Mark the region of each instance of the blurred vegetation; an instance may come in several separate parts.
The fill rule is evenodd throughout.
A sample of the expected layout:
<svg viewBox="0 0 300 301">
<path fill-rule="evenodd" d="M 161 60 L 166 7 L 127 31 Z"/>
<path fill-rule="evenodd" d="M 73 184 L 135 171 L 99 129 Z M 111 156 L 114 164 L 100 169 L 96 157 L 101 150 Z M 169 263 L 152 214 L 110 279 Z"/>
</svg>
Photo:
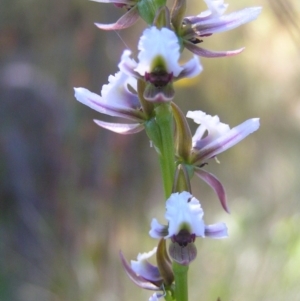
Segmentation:
<svg viewBox="0 0 300 301">
<path fill-rule="evenodd" d="M 164 203 L 157 159 L 144 133 L 123 137 L 100 129 L 91 120 L 102 116 L 76 102 L 73 96 L 73 87 L 80 85 L 98 93 L 109 76 L 117 71 L 116 65 L 124 48 L 128 47 L 135 51 L 138 38 L 144 27 L 142 22 L 123 32 L 103 32 L 93 26 L 93 22 L 109 23 L 115 21 L 123 12 L 113 6 L 80 0 L 19 0 L 1 0 L 0 16 L 0 301 L 30 301 L 133 300 L 147 300 L 151 293 L 135 287 L 126 276 L 117 254 L 121 248 L 128 259 L 134 259 L 138 252 L 149 251 L 158 243 L 148 237 L 150 221 L 155 215 L 163 221 Z M 299 280 L 300 274 L 299 196 L 300 192 L 300 89 L 299 29 L 300 2 L 296 0 L 237 1 L 231 0 L 229 12 L 248 6 L 264 6 L 263 12 L 258 20 L 227 33 L 217 34 L 205 40 L 203 46 L 215 50 L 234 49 L 246 45 L 246 49 L 240 56 L 223 59 L 201 59 L 205 70 L 195 80 L 178 82 L 176 100 L 184 110 L 202 110 L 212 115 L 219 115 L 222 121 L 234 126 L 251 117 L 261 117 L 261 130 L 219 157 L 221 164 L 211 163 L 205 168 L 218 176 L 226 187 L 232 215 L 225 215 L 210 188 L 196 179 L 193 180 L 193 193 L 201 201 L 206 213 L 205 219 L 208 224 L 222 220 L 229 224 L 230 238 L 223 241 L 197 240 L 198 258 L 190 268 L 191 300 L 218 300 L 267 301 L 300 300 Z M 205 6 L 195 1 L 189 1 L 189 14 L 202 10 Z"/>
</svg>

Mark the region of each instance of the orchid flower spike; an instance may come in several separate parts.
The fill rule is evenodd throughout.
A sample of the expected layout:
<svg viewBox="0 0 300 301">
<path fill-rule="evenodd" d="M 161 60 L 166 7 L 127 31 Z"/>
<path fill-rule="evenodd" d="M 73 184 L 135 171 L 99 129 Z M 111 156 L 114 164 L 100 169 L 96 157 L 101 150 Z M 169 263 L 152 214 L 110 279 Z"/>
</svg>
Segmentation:
<svg viewBox="0 0 300 301">
<path fill-rule="evenodd" d="M 75 92 L 75 98 L 80 102 L 103 114 L 109 115 L 111 116 L 124 118 L 136 122 L 124 124 L 122 123 L 111 123 L 99 120 L 94 120 L 97 125 L 114 132 L 121 134 L 130 134 L 142 131 L 144 127 L 143 124 L 146 119 L 147 121 L 147 116 L 141 107 L 137 94 L 130 91 L 129 86 L 132 90 L 137 91 L 137 80 L 120 71 L 114 75 L 109 76 L 109 84 L 102 86 L 101 96 L 90 91 L 84 88 L 74 88 Z"/>
<path fill-rule="evenodd" d="M 233 29 L 241 25 L 256 19 L 261 12 L 262 8 L 260 7 L 253 7 L 242 9 L 242 10 L 225 15 L 223 15 L 229 4 L 225 4 L 223 0 L 204 0 L 207 5 L 208 9 L 196 16 L 189 16 L 184 18 L 182 27 L 180 30 L 180 35 L 183 40 L 183 45 L 194 54 L 205 57 L 220 57 L 236 55 L 243 51 L 243 48 L 231 51 L 223 51 L 217 52 L 195 46 L 203 41 L 202 39 L 213 34 Z"/>
<path fill-rule="evenodd" d="M 119 66 L 120 70 L 129 75 L 142 80 L 146 82 L 146 87 L 144 93 L 144 98 L 149 101 L 158 102 L 170 101 L 174 96 L 173 81 L 186 77 L 193 77 L 197 75 L 202 71 L 202 67 L 197 56 L 194 56 L 190 61 L 183 65 L 179 65 L 180 51 L 180 47 L 178 38 L 174 32 L 167 28 L 163 28 L 159 29 L 153 26 L 144 31 L 142 36 L 139 41 L 138 48 L 139 52 L 138 57 L 138 64 L 134 59 L 130 59 L 131 51 L 125 50 L 122 56 Z"/>
<path fill-rule="evenodd" d="M 155 219 L 152 220 L 151 225 L 150 236 L 154 238 L 171 238 L 171 243 L 169 248 L 169 252 L 172 259 L 181 264 L 187 265 L 196 258 L 197 251 L 194 242 L 196 237 L 208 237 L 218 239 L 227 237 L 227 226 L 223 223 L 219 223 L 207 226 L 204 224 L 203 217 L 204 214 L 199 201 L 188 192 L 184 191 L 180 193 L 173 193 L 166 202 L 166 212 L 165 217 L 168 222 L 168 225 L 162 225 Z"/>
</svg>

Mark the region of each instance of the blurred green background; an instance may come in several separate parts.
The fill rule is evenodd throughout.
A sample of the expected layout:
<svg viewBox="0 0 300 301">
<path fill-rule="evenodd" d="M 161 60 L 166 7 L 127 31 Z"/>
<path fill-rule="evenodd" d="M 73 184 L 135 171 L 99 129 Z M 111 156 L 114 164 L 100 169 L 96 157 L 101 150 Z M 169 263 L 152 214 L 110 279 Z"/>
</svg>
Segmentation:
<svg viewBox="0 0 300 301">
<path fill-rule="evenodd" d="M 93 22 L 112 23 L 124 12 L 111 5 L 80 0 L 1 0 L 0 21 L 0 301 L 52 301 L 147 300 L 152 293 L 135 287 L 122 269 L 118 254 L 121 248 L 127 259 L 135 259 L 138 253 L 151 250 L 158 242 L 147 236 L 151 219 L 156 216 L 163 222 L 164 202 L 159 168 L 155 152 L 150 146 L 144 132 L 130 136 L 122 136 L 102 130 L 93 123 L 92 118 L 111 120 L 76 102 L 73 96 L 73 86 L 82 86 L 98 93 L 110 74 L 115 74 L 122 51 L 127 47 L 136 52 L 136 43 L 145 25 L 140 21 L 132 28 L 119 32 L 103 32 L 94 27 Z M 218 59 L 201 59 L 205 71 L 192 81 L 183 80 L 177 84 L 176 101 L 184 111 L 200 109 L 212 115 L 219 115 L 220 119 L 232 127 L 251 117 L 261 117 L 261 129 L 233 148 L 218 157 L 221 165 L 211 161 L 205 169 L 215 174 L 226 187 L 231 215 L 224 214 L 212 189 L 197 179 L 193 179 L 193 193 L 200 200 L 205 211 L 205 223 L 223 221 L 228 224 L 230 236 L 227 240 L 197 240 L 198 258 L 190 268 L 190 300 L 254 301 L 300 300 L 300 60 L 300 4 L 298 0 L 243 1 L 231 0 L 228 12 L 251 6 L 263 6 L 262 15 L 255 21 L 234 30 L 204 39 L 203 47 L 215 50 L 227 50 L 246 46 L 245 51 L 237 57 Z M 189 14 L 198 13 L 206 7 L 194 0 L 188 3 Z"/>
</svg>

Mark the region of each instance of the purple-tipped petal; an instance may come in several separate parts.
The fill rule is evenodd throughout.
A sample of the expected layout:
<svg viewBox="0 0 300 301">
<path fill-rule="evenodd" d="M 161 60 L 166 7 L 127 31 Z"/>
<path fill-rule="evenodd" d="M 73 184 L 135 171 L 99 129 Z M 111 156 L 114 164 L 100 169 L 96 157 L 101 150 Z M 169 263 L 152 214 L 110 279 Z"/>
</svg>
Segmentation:
<svg viewBox="0 0 300 301">
<path fill-rule="evenodd" d="M 233 128 L 229 131 L 217 139 L 208 144 L 199 151 L 196 157 L 195 161 L 202 162 L 217 155 L 222 152 L 233 146 L 255 131 L 259 128 L 259 118 L 252 118 Z"/>
<path fill-rule="evenodd" d="M 246 8 L 242 10 L 226 15 L 222 16 L 218 18 L 211 18 L 204 21 L 200 16 L 198 21 L 197 17 L 193 20 L 194 24 L 193 27 L 197 35 L 202 36 L 210 35 L 216 33 L 227 31 L 235 28 L 241 25 L 251 21 L 257 18 L 261 11 L 262 7 L 254 7 L 250 8 Z"/>
<path fill-rule="evenodd" d="M 136 96 L 132 95 L 132 101 L 128 95 L 128 104 L 123 104 L 124 105 L 117 104 L 113 104 L 113 100 L 110 105 L 103 97 L 84 88 L 74 88 L 75 92 L 75 98 L 80 102 L 101 113 L 104 114 L 116 117 L 120 117 L 136 121 L 143 121 L 143 118 L 139 111 L 133 107 L 130 103 L 134 104 Z M 126 106 L 127 105 L 127 109 Z"/>
<path fill-rule="evenodd" d="M 129 124 L 113 123 L 103 121 L 99 120 L 94 120 L 95 123 L 101 127 L 119 134 L 124 134 L 124 135 L 137 133 L 143 130 L 144 128 L 143 124 L 137 123 L 133 124 Z"/>
<path fill-rule="evenodd" d="M 217 51 L 219 52 L 207 50 L 203 48 L 199 47 L 192 43 L 187 41 L 183 41 L 184 46 L 193 53 L 197 55 L 209 58 L 223 57 L 227 57 L 236 55 L 240 53 L 244 50 L 244 47 L 236 50 L 230 51 Z"/>
<path fill-rule="evenodd" d="M 219 180 L 213 175 L 210 173 L 199 168 L 195 168 L 195 170 L 194 170 L 197 176 L 206 182 L 216 193 L 219 199 L 224 210 L 228 213 L 230 213 L 227 203 L 226 195 L 225 190 L 223 186 Z"/>
<path fill-rule="evenodd" d="M 228 237 L 228 233 L 226 224 L 224 223 L 218 223 L 216 224 L 205 226 L 205 236 L 208 237 L 216 239 L 219 239 Z"/>
<path fill-rule="evenodd" d="M 133 270 L 124 257 L 121 251 L 120 250 L 119 254 L 124 268 L 129 278 L 138 286 L 144 289 L 157 291 L 160 290 L 159 287 L 158 287 L 149 281 L 142 277 L 137 275 Z"/>
<path fill-rule="evenodd" d="M 136 6 L 132 8 L 121 17 L 116 23 L 110 24 L 95 23 L 95 25 L 99 28 L 103 30 L 121 30 L 127 28 L 131 26 L 138 20 L 139 16 L 137 6 Z"/>
</svg>

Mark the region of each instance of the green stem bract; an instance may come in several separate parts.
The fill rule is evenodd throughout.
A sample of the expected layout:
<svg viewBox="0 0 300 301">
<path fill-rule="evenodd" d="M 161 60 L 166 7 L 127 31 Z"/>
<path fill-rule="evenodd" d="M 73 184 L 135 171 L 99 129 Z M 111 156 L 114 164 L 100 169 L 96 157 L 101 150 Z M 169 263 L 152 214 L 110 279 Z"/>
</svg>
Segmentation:
<svg viewBox="0 0 300 301">
<path fill-rule="evenodd" d="M 152 118 L 144 123 L 145 129 L 147 134 L 149 138 L 152 142 L 155 148 L 158 152 L 160 154 L 162 146 L 162 139 L 160 129 L 157 123 L 155 118 Z"/>
<path fill-rule="evenodd" d="M 181 265 L 174 261 L 173 262 L 173 269 L 175 280 L 175 291 L 176 301 L 188 301 L 188 288 L 187 284 L 188 274 L 188 270 L 189 266 L 187 265 Z"/>
<path fill-rule="evenodd" d="M 156 122 L 159 128 L 161 136 L 160 159 L 160 163 L 162 174 L 164 186 L 165 195 L 166 199 L 171 195 L 174 177 L 175 169 L 175 153 L 174 148 L 173 125 L 173 115 L 170 103 L 163 103 L 158 105 L 155 109 L 156 117 Z"/>
<path fill-rule="evenodd" d="M 139 0 L 137 4 L 140 16 L 148 25 L 152 25 L 154 19 L 157 11 L 158 11 L 158 9 L 166 4 L 166 0 Z"/>
</svg>

